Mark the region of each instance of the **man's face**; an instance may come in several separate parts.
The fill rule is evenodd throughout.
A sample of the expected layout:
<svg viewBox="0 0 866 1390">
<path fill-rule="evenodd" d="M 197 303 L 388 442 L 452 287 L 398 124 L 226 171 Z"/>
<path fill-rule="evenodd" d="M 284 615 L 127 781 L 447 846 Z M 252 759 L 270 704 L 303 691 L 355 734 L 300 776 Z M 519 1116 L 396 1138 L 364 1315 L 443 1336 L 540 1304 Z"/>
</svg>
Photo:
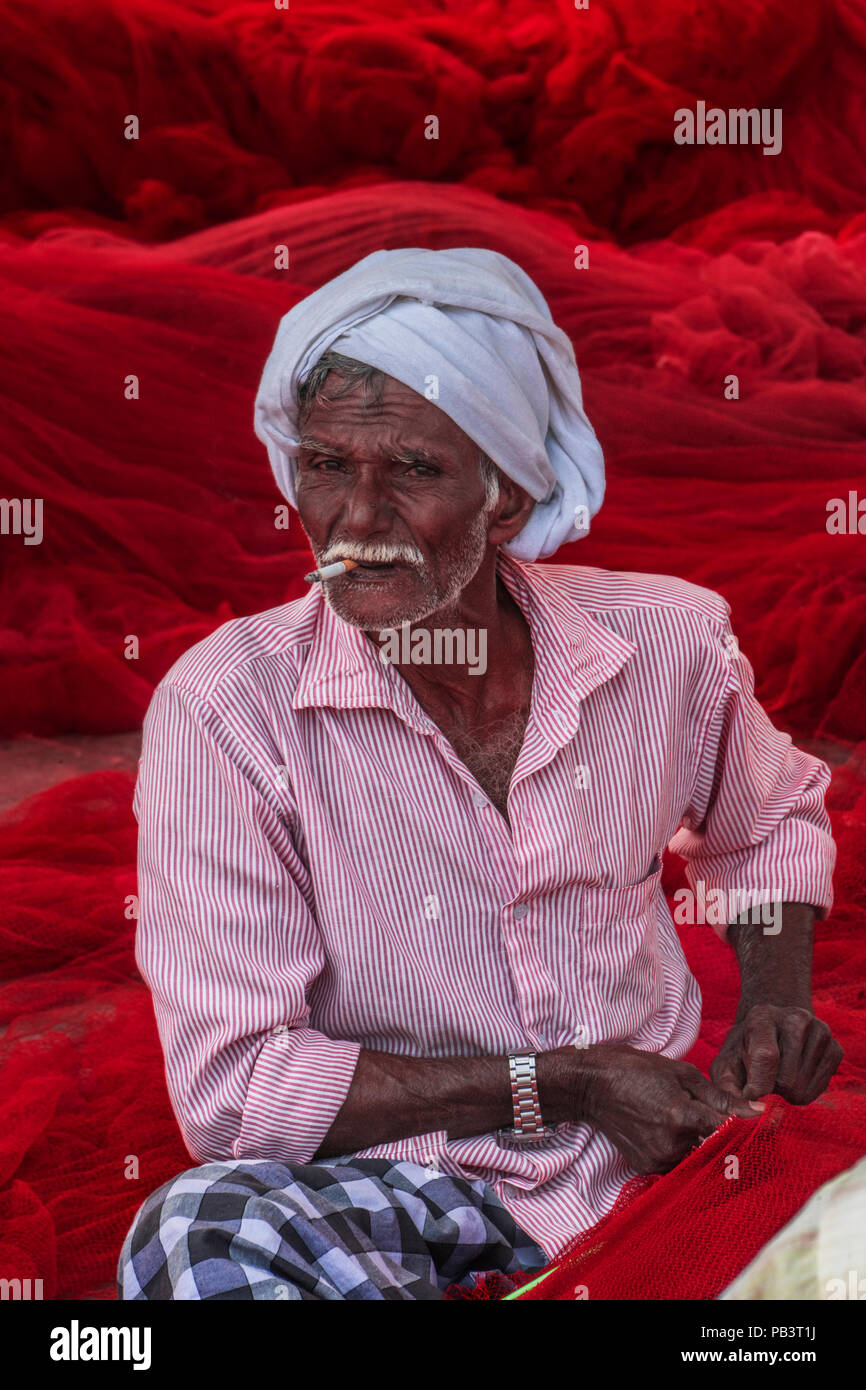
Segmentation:
<svg viewBox="0 0 866 1390">
<path fill-rule="evenodd" d="M 478 463 L 478 446 L 437 406 L 395 379 L 386 377 L 381 404 L 365 404 L 363 384 L 333 400 L 330 389 L 343 381 L 335 371 L 325 381 L 324 401 L 315 401 L 302 421 L 296 490 L 299 515 L 319 567 L 339 558 L 357 559 L 362 566 L 323 584 L 326 599 L 339 618 L 363 629 L 393 628 L 449 609 L 480 567 L 488 551 L 489 516 L 484 514 L 485 491 Z"/>
</svg>

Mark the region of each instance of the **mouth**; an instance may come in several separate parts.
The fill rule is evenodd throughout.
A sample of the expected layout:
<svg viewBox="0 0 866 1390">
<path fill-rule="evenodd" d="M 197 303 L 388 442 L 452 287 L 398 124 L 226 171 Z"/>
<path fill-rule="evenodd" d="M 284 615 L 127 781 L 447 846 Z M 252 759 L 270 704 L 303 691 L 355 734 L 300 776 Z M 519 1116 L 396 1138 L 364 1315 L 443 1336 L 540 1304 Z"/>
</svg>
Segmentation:
<svg viewBox="0 0 866 1390">
<path fill-rule="evenodd" d="M 364 562 L 359 564 L 343 577 L 343 581 L 351 588 L 357 589 L 389 586 L 399 575 L 401 568 L 395 564 L 375 563 Z"/>
<path fill-rule="evenodd" d="M 399 583 L 405 582 L 405 578 L 409 569 L 407 565 L 397 562 L 382 562 L 362 561 L 341 577 L 339 581 L 344 587 L 345 594 L 356 590 L 360 596 L 362 590 L 366 591 L 392 589 Z"/>
</svg>

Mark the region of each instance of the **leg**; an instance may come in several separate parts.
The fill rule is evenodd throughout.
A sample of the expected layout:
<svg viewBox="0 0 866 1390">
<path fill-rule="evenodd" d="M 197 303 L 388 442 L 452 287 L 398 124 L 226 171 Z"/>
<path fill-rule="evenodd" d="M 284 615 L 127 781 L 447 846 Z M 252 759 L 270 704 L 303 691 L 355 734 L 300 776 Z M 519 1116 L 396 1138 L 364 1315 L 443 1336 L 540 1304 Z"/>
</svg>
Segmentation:
<svg viewBox="0 0 866 1390">
<path fill-rule="evenodd" d="M 474 1271 L 540 1269 L 548 1260 L 542 1249 L 519 1228 L 492 1188 L 482 1181 L 438 1175 L 413 1162 L 349 1157 L 308 1165 L 261 1160 L 214 1162 L 186 1171 L 154 1192 L 142 1205 L 125 1240 L 118 1267 L 118 1298 L 126 1300 L 244 1299 L 406 1300 L 441 1299 L 448 1283 L 467 1282 Z"/>
</svg>

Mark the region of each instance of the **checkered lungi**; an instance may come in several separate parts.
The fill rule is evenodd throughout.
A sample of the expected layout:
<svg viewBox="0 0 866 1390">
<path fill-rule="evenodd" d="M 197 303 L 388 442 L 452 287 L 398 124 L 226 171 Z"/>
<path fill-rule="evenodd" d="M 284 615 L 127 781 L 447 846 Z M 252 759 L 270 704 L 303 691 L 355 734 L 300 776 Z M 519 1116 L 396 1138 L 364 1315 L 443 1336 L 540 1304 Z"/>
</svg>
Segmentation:
<svg viewBox="0 0 866 1390">
<path fill-rule="evenodd" d="M 119 1300 L 298 1300 L 311 1299 L 440 1300 L 450 1282 L 470 1286 L 478 1271 L 536 1271 L 550 1262 L 546 1253 L 518 1226 L 491 1186 L 482 1181 L 448 1176 L 410 1161 L 346 1157 L 305 1164 L 260 1160 L 214 1161 L 186 1171 L 156 1190 L 141 1206 L 123 1245 L 117 1275 Z"/>
</svg>

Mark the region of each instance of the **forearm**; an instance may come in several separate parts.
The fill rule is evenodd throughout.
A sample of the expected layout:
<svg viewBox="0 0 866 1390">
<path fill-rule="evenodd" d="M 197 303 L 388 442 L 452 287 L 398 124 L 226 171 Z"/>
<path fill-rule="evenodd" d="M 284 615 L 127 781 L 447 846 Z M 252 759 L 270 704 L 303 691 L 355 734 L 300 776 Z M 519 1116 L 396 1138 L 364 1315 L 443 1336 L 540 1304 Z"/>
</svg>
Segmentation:
<svg viewBox="0 0 866 1390">
<path fill-rule="evenodd" d="M 780 930 L 766 933 L 760 922 L 752 923 L 748 911 L 728 927 L 728 939 L 736 952 L 741 978 L 741 990 L 737 1019 L 742 1018 L 753 1005 L 767 1003 L 782 1006 L 811 1008 L 811 985 L 814 907 L 799 903 L 783 903 Z"/>
<path fill-rule="evenodd" d="M 442 1130 L 454 1139 L 487 1133 L 513 1124 L 513 1109 L 506 1055 L 439 1059 L 415 1058 L 362 1049 L 347 1097 L 315 1156 L 319 1159 L 351 1153 L 379 1144 Z M 780 930 L 765 934 L 761 923 L 751 924 L 749 911 L 729 927 L 728 938 L 736 953 L 741 977 L 738 1020 L 755 1004 L 766 1003 L 810 1009 L 814 907 L 805 904 L 784 903 Z M 598 1068 L 610 1060 L 611 1046 L 597 1045 L 584 1049 L 565 1047 L 538 1054 L 536 1064 L 540 1106 L 546 1124 L 587 1121 L 594 1124 Z"/>
<path fill-rule="evenodd" d="M 319 1159 L 351 1153 L 379 1144 L 445 1129 L 450 1139 L 489 1133 L 513 1123 L 513 1107 L 506 1054 L 488 1056 L 439 1059 L 416 1058 L 362 1049 L 346 1100 L 314 1157 Z M 556 1124 L 579 1117 L 581 1102 L 581 1055 L 571 1046 L 537 1054 L 536 1069 L 540 1104 L 545 1124 Z"/>
</svg>

